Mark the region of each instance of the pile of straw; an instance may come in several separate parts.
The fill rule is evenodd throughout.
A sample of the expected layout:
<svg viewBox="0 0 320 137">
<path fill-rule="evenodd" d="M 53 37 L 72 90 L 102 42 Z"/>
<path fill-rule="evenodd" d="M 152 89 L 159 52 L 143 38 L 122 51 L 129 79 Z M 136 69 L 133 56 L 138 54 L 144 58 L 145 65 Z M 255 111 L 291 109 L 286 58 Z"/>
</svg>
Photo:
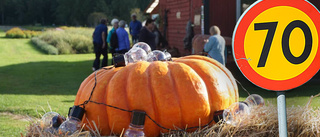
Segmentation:
<svg viewBox="0 0 320 137">
<path fill-rule="evenodd" d="M 195 131 L 190 133 L 186 132 L 175 132 L 163 133 L 162 136 L 169 137 L 176 137 L 180 136 L 187 137 L 212 137 L 241 136 L 250 136 L 254 137 L 259 136 L 279 136 L 278 120 L 277 107 L 269 104 L 270 105 L 259 107 L 254 108 L 250 115 L 244 118 L 240 124 L 234 126 L 225 123 L 221 121 L 215 125 Z M 295 137 L 299 136 L 304 137 L 320 137 L 320 108 L 314 108 L 310 107 L 310 103 L 313 98 L 312 96 L 307 105 L 302 107 L 300 106 L 287 108 L 287 122 L 288 136 L 292 136 Z M 27 130 L 27 137 L 35 136 L 33 137 L 42 136 L 55 136 L 44 132 L 39 126 L 36 122 L 32 122 Z M 99 133 L 95 132 L 92 129 L 91 132 L 87 131 L 78 132 L 72 135 L 76 137 L 79 136 L 84 137 L 91 136 L 95 136 L 100 137 Z"/>
<path fill-rule="evenodd" d="M 242 136 L 240 137 L 249 136 L 255 137 L 259 136 L 263 137 L 268 136 L 279 136 L 278 122 L 277 107 L 270 105 L 271 106 L 266 106 L 258 108 L 255 108 L 255 111 L 245 118 L 243 119 L 242 123 L 235 126 L 221 122 L 219 123 L 207 128 L 195 131 L 191 133 L 183 132 L 179 132 L 173 133 L 163 134 L 163 136 L 170 137 L 175 137 L 179 136 L 188 137 L 210 137 L 215 136 L 215 137 L 238 136 Z M 292 107 L 287 109 L 288 136 L 297 137 L 297 136 L 308 137 L 313 137 L 311 136 L 320 137 L 320 109 L 315 110 L 311 108 L 307 107 Z"/>
</svg>

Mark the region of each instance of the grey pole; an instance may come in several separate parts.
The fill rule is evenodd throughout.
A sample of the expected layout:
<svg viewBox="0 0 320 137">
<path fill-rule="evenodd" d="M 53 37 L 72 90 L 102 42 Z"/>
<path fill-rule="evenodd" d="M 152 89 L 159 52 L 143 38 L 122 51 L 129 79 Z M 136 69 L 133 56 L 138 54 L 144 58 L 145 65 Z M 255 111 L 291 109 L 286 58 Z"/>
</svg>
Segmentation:
<svg viewBox="0 0 320 137">
<path fill-rule="evenodd" d="M 289 136 L 287 134 L 287 120 L 286 107 L 286 103 L 285 92 L 280 91 L 278 92 L 277 93 L 277 99 L 278 115 L 279 131 L 279 137 L 285 137 Z"/>
</svg>

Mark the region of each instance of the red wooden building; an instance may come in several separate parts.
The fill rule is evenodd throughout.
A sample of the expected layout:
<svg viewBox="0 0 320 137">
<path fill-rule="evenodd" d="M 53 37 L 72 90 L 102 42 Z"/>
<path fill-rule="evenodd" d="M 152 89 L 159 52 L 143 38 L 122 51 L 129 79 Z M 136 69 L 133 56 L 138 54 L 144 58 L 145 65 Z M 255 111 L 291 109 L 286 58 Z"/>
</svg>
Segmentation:
<svg viewBox="0 0 320 137">
<path fill-rule="evenodd" d="M 193 24 L 194 35 L 201 34 L 201 7 L 203 4 L 204 18 L 204 30 L 205 34 L 209 34 L 209 30 L 210 26 L 215 25 L 219 26 L 222 36 L 231 38 L 233 33 L 234 28 L 238 19 L 243 11 L 243 6 L 241 0 L 154 0 L 154 2 L 150 4 L 146 11 L 147 13 L 154 14 L 159 14 L 160 20 L 159 25 L 162 32 L 166 37 L 170 46 L 178 49 L 181 56 L 191 54 L 191 51 L 184 49 L 184 45 L 183 40 L 186 34 L 186 26 L 189 19 Z M 319 9 L 320 9 L 320 0 L 308 0 Z M 165 25 L 167 27 L 166 32 L 164 29 Z"/>
<path fill-rule="evenodd" d="M 186 34 L 186 26 L 189 19 L 193 24 L 194 35 L 201 34 L 201 6 L 204 5 L 204 28 L 205 34 L 209 34 L 209 30 L 210 26 L 215 25 L 219 26 L 221 30 L 223 36 L 232 37 L 233 30 L 235 26 L 236 22 L 236 1 L 232 2 L 228 0 L 155 0 L 149 7 L 155 6 L 153 10 L 149 11 L 149 13 L 154 14 L 159 14 L 160 18 L 160 29 L 165 35 L 169 43 L 170 47 L 178 48 L 181 56 L 191 54 L 191 51 L 184 49 L 184 45 L 183 40 Z M 167 22 L 167 30 L 165 33 L 163 29 Z M 166 13 L 167 20 L 164 18 Z"/>
</svg>

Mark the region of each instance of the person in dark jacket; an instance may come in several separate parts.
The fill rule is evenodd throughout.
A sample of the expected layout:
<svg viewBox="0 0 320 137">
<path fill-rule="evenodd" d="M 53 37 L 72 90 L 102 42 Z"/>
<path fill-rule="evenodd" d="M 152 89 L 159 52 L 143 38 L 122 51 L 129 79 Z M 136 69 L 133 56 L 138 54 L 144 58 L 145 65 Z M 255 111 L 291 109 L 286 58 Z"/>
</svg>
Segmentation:
<svg viewBox="0 0 320 137">
<path fill-rule="evenodd" d="M 169 45 L 168 44 L 168 43 L 166 39 L 161 33 L 157 27 L 155 25 L 153 32 L 156 36 L 155 41 L 157 48 L 161 48 L 159 49 L 164 48 Z"/>
<path fill-rule="evenodd" d="M 138 20 L 137 21 L 137 17 L 136 14 L 132 14 L 132 16 L 131 14 L 132 20 L 129 25 L 129 30 L 130 34 L 132 37 L 132 43 L 134 44 L 138 42 L 139 34 L 142 27 L 142 23 Z"/>
<path fill-rule="evenodd" d="M 95 29 L 92 36 L 93 38 L 94 49 L 95 55 L 95 59 L 94 61 L 92 70 L 94 71 L 100 69 L 100 59 L 101 53 L 104 57 L 101 65 L 102 67 L 107 66 L 108 62 L 108 46 L 106 40 L 108 29 L 106 25 L 106 19 L 101 19 L 100 23 Z"/>
<path fill-rule="evenodd" d="M 148 44 L 151 48 L 151 50 L 155 50 L 156 49 L 156 45 L 155 40 L 156 36 L 153 32 L 155 26 L 154 22 L 155 21 L 149 18 L 146 21 L 145 25 L 140 31 L 139 38 L 139 42 L 144 42 Z"/>
<path fill-rule="evenodd" d="M 191 51 L 192 47 L 192 40 L 194 36 L 194 30 L 193 32 L 192 22 L 190 21 L 187 22 L 186 30 L 186 34 L 183 40 L 184 44 L 184 49 L 186 49 L 190 51 Z"/>
</svg>

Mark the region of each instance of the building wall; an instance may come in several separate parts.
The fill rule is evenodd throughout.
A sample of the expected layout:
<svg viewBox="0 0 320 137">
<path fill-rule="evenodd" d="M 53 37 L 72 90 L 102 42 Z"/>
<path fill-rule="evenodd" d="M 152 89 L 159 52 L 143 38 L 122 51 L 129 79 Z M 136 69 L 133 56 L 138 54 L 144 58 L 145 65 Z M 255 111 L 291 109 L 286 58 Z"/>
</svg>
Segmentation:
<svg viewBox="0 0 320 137">
<path fill-rule="evenodd" d="M 210 20 L 210 26 L 215 25 L 219 27 L 221 31 L 221 35 L 223 36 L 232 37 L 233 31 L 236 24 L 236 3 L 234 0 L 233 2 L 226 0 L 211 0 L 210 3 L 210 14 L 209 12 Z"/>
<path fill-rule="evenodd" d="M 159 0 L 159 6 L 160 6 L 159 10 L 161 18 L 164 18 L 164 10 L 169 10 L 167 15 L 168 19 L 167 34 L 167 39 L 170 47 L 174 47 L 178 49 L 181 55 L 182 56 L 191 54 L 191 51 L 185 50 L 183 40 L 186 34 L 186 26 L 189 19 L 194 25 L 194 31 L 195 35 L 201 34 L 201 6 L 203 5 L 202 0 Z M 235 2 L 231 2 L 227 0 L 210 0 L 209 22 L 210 26 L 212 25 L 216 25 L 220 27 L 223 36 L 231 37 L 233 32 L 234 27 L 236 23 L 236 11 Z M 160 30 L 162 30 L 162 26 Z"/>
<path fill-rule="evenodd" d="M 190 0 L 160 0 L 160 8 L 163 12 L 165 9 L 169 11 L 167 15 L 168 19 L 167 34 L 167 39 L 170 46 L 178 48 L 181 54 L 183 55 L 184 53 L 183 39 L 186 33 L 186 26 L 187 22 L 190 18 Z"/>
<path fill-rule="evenodd" d="M 186 34 L 186 25 L 188 20 L 191 20 L 194 24 L 194 31 L 195 35 L 201 34 L 201 21 L 200 24 L 195 23 L 200 21 L 194 19 L 199 19 L 201 12 L 202 0 L 160 0 L 159 5 L 160 7 L 158 11 L 163 19 L 164 15 L 164 11 L 169 9 L 168 16 L 167 39 L 170 46 L 178 48 L 181 55 L 187 55 L 191 52 L 184 50 L 184 46 L 183 39 Z M 223 36 L 231 38 L 233 33 L 234 28 L 236 24 L 236 2 L 227 0 L 210 0 L 210 9 L 209 13 L 209 22 L 210 26 L 215 25 L 219 26 L 220 29 Z M 320 10 L 320 0 L 308 0 Z M 178 12 L 180 12 L 180 19 L 177 15 Z M 160 25 L 162 30 L 163 25 Z"/>
</svg>

